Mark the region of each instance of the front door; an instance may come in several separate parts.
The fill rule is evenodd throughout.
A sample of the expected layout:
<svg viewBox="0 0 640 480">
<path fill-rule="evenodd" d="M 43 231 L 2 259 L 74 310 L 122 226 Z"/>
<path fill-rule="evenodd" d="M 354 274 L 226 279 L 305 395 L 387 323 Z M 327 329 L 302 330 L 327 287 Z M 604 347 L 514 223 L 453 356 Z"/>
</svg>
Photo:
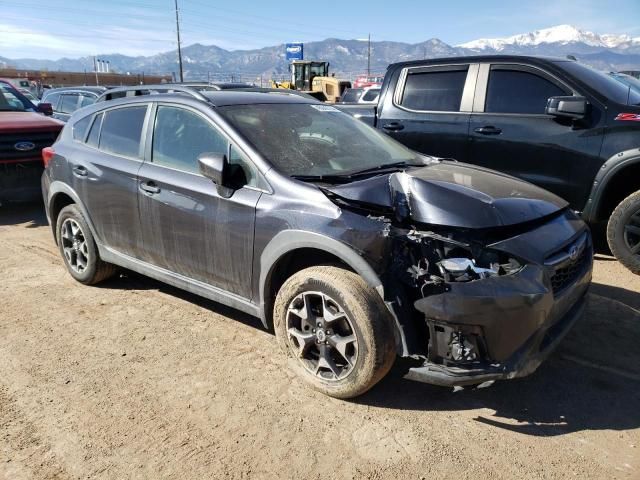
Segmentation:
<svg viewBox="0 0 640 480">
<path fill-rule="evenodd" d="M 199 173 L 197 158 L 201 153 L 208 152 L 229 154 L 229 141 L 203 113 L 185 107 L 161 103 L 157 106 L 149 156 L 138 173 L 141 221 L 144 241 L 145 260 L 160 267 L 246 297 L 250 297 L 253 253 L 255 209 L 262 192 L 247 185 L 221 195 L 212 181 Z"/>
<path fill-rule="evenodd" d="M 573 95 L 574 91 L 549 74 L 537 68 L 527 66 L 507 64 L 496 64 L 491 66 L 483 65 L 480 71 L 475 105 L 480 105 L 479 111 L 472 113 L 470 125 L 471 145 L 469 162 L 510 174 L 538 185 L 558 195 L 571 203 L 572 207 L 578 210 L 583 209 L 588 185 L 583 181 L 579 171 L 590 166 L 598 158 L 603 136 L 596 133 L 586 124 L 578 124 L 544 114 L 549 96 Z M 591 113 L 593 119 L 599 113 L 594 109 Z"/>
</svg>

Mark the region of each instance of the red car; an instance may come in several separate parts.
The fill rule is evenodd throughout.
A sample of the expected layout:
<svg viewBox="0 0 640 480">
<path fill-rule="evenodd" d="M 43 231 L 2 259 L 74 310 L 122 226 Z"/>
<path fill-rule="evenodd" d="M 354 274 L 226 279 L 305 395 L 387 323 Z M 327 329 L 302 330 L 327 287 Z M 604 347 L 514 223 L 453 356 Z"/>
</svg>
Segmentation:
<svg viewBox="0 0 640 480">
<path fill-rule="evenodd" d="M 375 86 L 381 86 L 384 79 L 384 75 L 370 75 L 362 74 L 364 75 L 359 75 L 356 79 L 353 84 L 353 88 L 361 88 Z"/>
<path fill-rule="evenodd" d="M 41 154 L 42 149 L 54 143 L 64 124 L 37 112 L 46 111 L 46 105 L 36 107 L 10 84 L 6 82 L 0 82 L 0 203 L 35 200 L 41 197 L 40 179 L 43 169 L 43 164 Z"/>
</svg>

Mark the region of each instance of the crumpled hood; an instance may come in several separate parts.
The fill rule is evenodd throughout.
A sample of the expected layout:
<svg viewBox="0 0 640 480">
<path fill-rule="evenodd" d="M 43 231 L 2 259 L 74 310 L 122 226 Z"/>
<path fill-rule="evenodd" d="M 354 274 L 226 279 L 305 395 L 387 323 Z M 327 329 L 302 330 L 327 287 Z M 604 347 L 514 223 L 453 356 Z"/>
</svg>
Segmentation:
<svg viewBox="0 0 640 480">
<path fill-rule="evenodd" d="M 372 177 L 347 184 L 323 188 L 344 200 L 386 208 L 393 209 L 398 219 L 410 218 L 414 221 L 427 224 L 466 228 L 487 228 L 514 225 L 547 216 L 567 207 L 568 203 L 555 195 L 531 184 L 494 171 L 462 163 L 445 161 L 410 170 Z"/>
</svg>

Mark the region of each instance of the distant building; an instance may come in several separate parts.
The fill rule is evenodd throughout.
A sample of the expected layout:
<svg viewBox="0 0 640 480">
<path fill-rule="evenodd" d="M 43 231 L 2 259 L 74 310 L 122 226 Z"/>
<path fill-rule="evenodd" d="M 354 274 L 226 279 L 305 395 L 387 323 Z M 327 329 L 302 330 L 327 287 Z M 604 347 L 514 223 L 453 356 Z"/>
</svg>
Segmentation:
<svg viewBox="0 0 640 480">
<path fill-rule="evenodd" d="M 94 85 L 113 86 L 122 86 L 144 84 L 154 84 L 172 81 L 172 75 L 150 75 L 143 73 L 122 74 L 110 72 L 98 72 L 96 84 L 96 72 L 91 71 L 81 72 L 72 72 L 37 70 L 27 70 L 19 69 L 5 68 L 0 70 L 0 78 L 25 78 L 34 83 L 41 85 L 49 85 L 53 87 L 66 86 Z"/>
</svg>

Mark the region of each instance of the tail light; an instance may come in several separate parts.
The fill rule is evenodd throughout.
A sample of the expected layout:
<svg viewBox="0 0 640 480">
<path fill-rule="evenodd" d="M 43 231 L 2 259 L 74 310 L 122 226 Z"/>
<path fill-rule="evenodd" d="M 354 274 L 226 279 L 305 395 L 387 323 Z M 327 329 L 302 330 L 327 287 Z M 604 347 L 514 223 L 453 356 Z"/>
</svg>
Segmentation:
<svg viewBox="0 0 640 480">
<path fill-rule="evenodd" d="M 53 147 L 46 147 L 42 149 L 42 157 L 45 168 L 47 167 L 54 156 L 55 154 Z"/>
</svg>

